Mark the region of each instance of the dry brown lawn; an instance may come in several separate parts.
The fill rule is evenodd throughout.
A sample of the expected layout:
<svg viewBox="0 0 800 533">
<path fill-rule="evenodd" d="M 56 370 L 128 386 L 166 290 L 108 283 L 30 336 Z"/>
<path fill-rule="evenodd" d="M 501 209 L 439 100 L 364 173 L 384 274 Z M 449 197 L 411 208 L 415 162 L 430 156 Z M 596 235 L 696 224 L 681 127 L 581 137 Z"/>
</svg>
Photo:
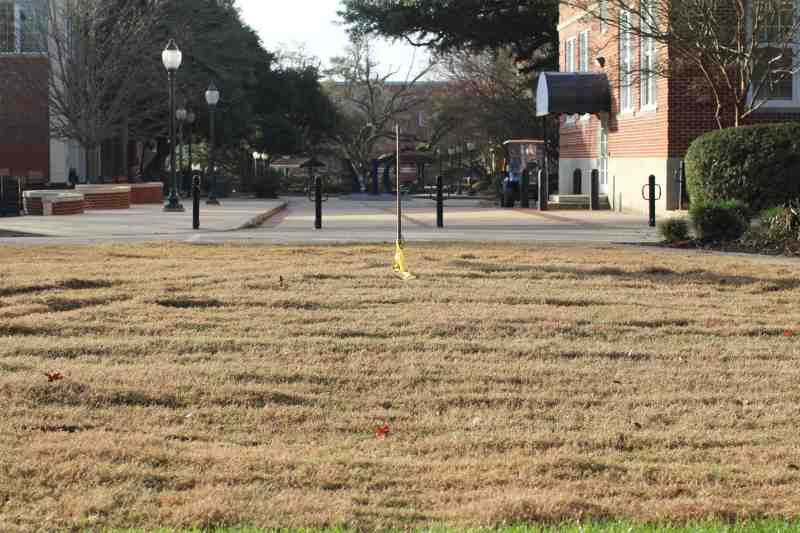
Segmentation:
<svg viewBox="0 0 800 533">
<path fill-rule="evenodd" d="M 390 246 L 322 247 L 157 245 L 1 249 L 0 261 L 0 531 L 93 527 L 210 525 L 412 527 L 439 524 L 466 526 L 596 517 L 648 521 L 800 515 L 798 419 L 800 412 L 800 281 L 797 262 L 648 251 L 639 248 L 482 245 L 410 245 L 408 261 L 420 280 L 405 284 L 390 273 Z M 388 422 L 390 433 L 377 439 L 375 428 Z M 63 374 L 52 382 L 44 373 Z"/>
</svg>

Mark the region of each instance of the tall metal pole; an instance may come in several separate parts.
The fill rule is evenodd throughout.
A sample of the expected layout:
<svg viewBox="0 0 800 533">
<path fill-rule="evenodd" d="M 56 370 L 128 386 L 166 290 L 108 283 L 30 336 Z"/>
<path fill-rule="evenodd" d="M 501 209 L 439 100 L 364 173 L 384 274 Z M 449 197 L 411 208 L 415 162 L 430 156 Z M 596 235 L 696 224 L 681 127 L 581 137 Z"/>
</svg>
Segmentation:
<svg viewBox="0 0 800 533">
<path fill-rule="evenodd" d="M 220 205 L 216 195 L 215 147 L 215 105 L 210 105 L 210 138 L 209 161 L 209 192 L 208 194 L 207 205 Z"/>
<path fill-rule="evenodd" d="M 396 181 L 397 203 L 397 242 L 402 244 L 402 211 L 401 202 L 400 179 L 400 142 L 399 137 L 400 131 L 399 124 L 396 124 Z"/>
<path fill-rule="evenodd" d="M 192 129 L 193 125 L 192 122 L 189 122 L 188 131 L 188 167 L 191 176 L 192 172 L 193 163 L 192 158 Z"/>
<path fill-rule="evenodd" d="M 315 176 L 314 167 L 308 167 L 315 193 L 315 229 L 322 229 L 322 181 L 319 175 Z"/>
<path fill-rule="evenodd" d="M 179 121 L 178 134 L 178 150 L 179 148 L 178 158 L 179 162 L 178 167 L 182 173 L 184 169 L 183 160 L 183 121 Z"/>
<path fill-rule="evenodd" d="M 169 86 L 169 105 L 170 125 L 169 129 L 170 137 L 170 144 L 171 182 L 171 190 L 168 202 L 164 209 L 167 211 L 184 211 L 183 207 L 180 203 L 177 193 L 176 155 L 175 122 L 174 93 L 174 73 L 168 70 Z"/>
<path fill-rule="evenodd" d="M 200 177 L 197 175 L 193 176 L 191 190 L 192 188 L 193 212 L 193 229 L 197 231 L 200 227 Z"/>
</svg>

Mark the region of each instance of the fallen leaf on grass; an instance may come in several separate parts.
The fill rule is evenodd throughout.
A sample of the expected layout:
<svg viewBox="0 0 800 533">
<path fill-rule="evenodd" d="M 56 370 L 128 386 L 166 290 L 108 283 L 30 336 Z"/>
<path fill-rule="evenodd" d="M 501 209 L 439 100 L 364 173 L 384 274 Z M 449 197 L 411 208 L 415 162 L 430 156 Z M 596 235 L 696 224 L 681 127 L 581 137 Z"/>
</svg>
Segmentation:
<svg viewBox="0 0 800 533">
<path fill-rule="evenodd" d="M 783 334 L 785 338 L 786 337 L 792 337 L 796 334 L 791 330 L 785 330 Z"/>
<path fill-rule="evenodd" d="M 375 434 L 378 439 L 385 439 L 386 436 L 390 433 L 390 429 L 388 423 L 386 423 L 382 426 L 377 428 L 376 427 Z"/>
<path fill-rule="evenodd" d="M 57 372 L 49 372 L 44 374 L 48 379 L 49 382 L 53 382 L 58 381 L 64 379 L 64 377 L 61 373 Z"/>
<path fill-rule="evenodd" d="M 800 470 L 800 466 L 799 468 L 798 465 L 794 464 L 789 464 L 788 467 L 791 470 Z"/>
</svg>

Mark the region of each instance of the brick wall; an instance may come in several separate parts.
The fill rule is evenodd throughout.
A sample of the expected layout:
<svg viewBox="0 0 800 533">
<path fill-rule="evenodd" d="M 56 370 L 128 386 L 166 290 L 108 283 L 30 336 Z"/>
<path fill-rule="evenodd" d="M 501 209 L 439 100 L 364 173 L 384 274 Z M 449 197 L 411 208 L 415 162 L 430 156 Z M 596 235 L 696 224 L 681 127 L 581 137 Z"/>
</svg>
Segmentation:
<svg viewBox="0 0 800 533">
<path fill-rule="evenodd" d="M 566 41 L 574 37 L 579 44 L 579 33 L 589 30 L 589 71 L 606 74 L 611 85 L 611 112 L 608 118 L 609 157 L 624 157 L 637 158 L 666 157 L 668 152 L 669 104 L 668 80 L 664 78 L 657 79 L 656 110 L 642 110 L 640 103 L 640 79 L 635 73 L 631 90 L 633 110 L 620 114 L 619 62 L 619 31 L 610 23 L 603 32 L 600 21 L 593 18 L 583 18 L 573 22 L 559 31 L 561 71 L 566 70 Z M 565 158 L 597 158 L 600 121 L 596 114 L 569 122 L 565 116 L 561 117 L 560 157 Z M 640 63 L 640 42 L 632 35 L 632 56 L 634 70 L 638 70 Z M 575 9 L 562 7 L 562 23 L 574 20 Z M 575 66 L 579 65 L 580 46 L 576 46 Z M 599 66 L 594 60 L 599 57 L 606 59 L 604 67 Z M 659 49 L 659 59 L 664 58 L 665 52 Z"/>
<path fill-rule="evenodd" d="M 43 216 L 43 203 L 41 198 L 25 198 L 24 201 L 25 210 L 28 215 L 39 216 Z"/>
<path fill-rule="evenodd" d="M 131 202 L 131 195 L 129 191 L 121 192 L 110 192 L 88 193 L 84 193 L 85 201 L 85 208 L 89 210 L 100 210 L 123 209 L 129 209 Z"/>
<path fill-rule="evenodd" d="M 0 78 L 0 168 L 9 168 L 13 176 L 27 176 L 29 172 L 41 172 L 48 180 L 50 167 L 49 154 L 49 118 L 47 106 L 46 89 L 48 85 L 47 60 L 41 57 L 10 54 L 0 56 L 0 71 L 4 72 Z"/>
<path fill-rule="evenodd" d="M 62 201 L 53 204 L 52 211 L 52 215 L 75 215 L 84 213 L 85 204 L 84 200 L 71 200 L 69 201 Z"/>
<path fill-rule="evenodd" d="M 151 187 L 138 187 L 134 184 L 131 189 L 131 204 L 159 204 L 164 202 L 163 184 L 158 183 L 157 186 Z"/>
<path fill-rule="evenodd" d="M 716 104 L 710 90 L 699 73 L 687 73 L 669 80 L 669 103 L 671 110 L 669 136 L 669 153 L 671 157 L 683 158 L 691 142 L 704 133 L 718 129 L 718 124 L 715 117 Z M 775 123 L 800 120 L 800 109 L 796 112 L 776 112 L 763 107 L 744 120 L 745 125 Z M 727 106 L 728 113 L 722 117 L 724 127 L 733 125 L 733 115 Z"/>
<path fill-rule="evenodd" d="M 566 40 L 579 37 L 580 32 L 589 29 L 589 71 L 606 73 L 611 84 L 612 108 L 609 119 L 609 158 L 682 158 L 693 140 L 704 133 L 718 128 L 715 116 L 715 103 L 710 91 L 698 72 L 685 71 L 678 76 L 657 79 L 656 110 L 642 110 L 640 104 L 641 95 L 638 74 L 634 74 L 634 84 L 632 88 L 633 112 L 620 113 L 619 62 L 619 31 L 611 24 L 603 34 L 598 20 L 589 17 L 577 18 L 577 9 L 561 6 L 561 24 L 573 22 L 559 31 L 561 71 L 566 70 Z M 561 116 L 561 158 L 598 158 L 598 138 L 599 118 L 593 114 L 588 120 L 577 119 L 574 123 L 567 123 L 566 117 Z M 747 119 L 744 124 L 770 123 L 800 120 L 800 111 L 779 113 L 763 108 Z M 640 40 L 634 35 L 632 39 L 632 64 L 635 71 L 640 68 Z M 659 63 L 667 63 L 667 51 L 662 48 L 658 52 Z M 600 68 L 594 61 L 599 55 L 606 59 L 605 68 Z M 730 126 L 733 122 L 730 115 L 724 117 L 724 123 Z M 575 48 L 575 64 L 578 65 L 579 46 Z"/>
</svg>

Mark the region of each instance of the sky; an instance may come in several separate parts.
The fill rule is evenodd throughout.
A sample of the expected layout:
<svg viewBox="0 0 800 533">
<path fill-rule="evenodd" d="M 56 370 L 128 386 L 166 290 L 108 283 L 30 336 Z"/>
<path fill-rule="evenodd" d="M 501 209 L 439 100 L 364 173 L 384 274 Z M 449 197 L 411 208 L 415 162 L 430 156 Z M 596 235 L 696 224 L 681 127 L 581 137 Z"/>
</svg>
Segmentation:
<svg viewBox="0 0 800 533">
<path fill-rule="evenodd" d="M 309 53 L 319 58 L 326 67 L 331 56 L 341 55 L 348 43 L 345 27 L 337 23 L 338 18 L 336 12 L 339 8 L 339 0 L 237 0 L 244 22 L 258 32 L 266 49 L 272 51 L 284 44 L 292 48 L 297 44 L 305 45 Z M 398 42 L 393 43 L 381 40 L 376 47 L 376 56 L 380 65 L 380 73 L 386 72 L 390 69 L 402 71 L 395 78 L 404 79 L 410 66 L 422 66 L 426 60 L 427 56 L 424 50 L 415 48 L 407 44 Z M 416 51 L 416 60 L 411 61 Z"/>
</svg>

